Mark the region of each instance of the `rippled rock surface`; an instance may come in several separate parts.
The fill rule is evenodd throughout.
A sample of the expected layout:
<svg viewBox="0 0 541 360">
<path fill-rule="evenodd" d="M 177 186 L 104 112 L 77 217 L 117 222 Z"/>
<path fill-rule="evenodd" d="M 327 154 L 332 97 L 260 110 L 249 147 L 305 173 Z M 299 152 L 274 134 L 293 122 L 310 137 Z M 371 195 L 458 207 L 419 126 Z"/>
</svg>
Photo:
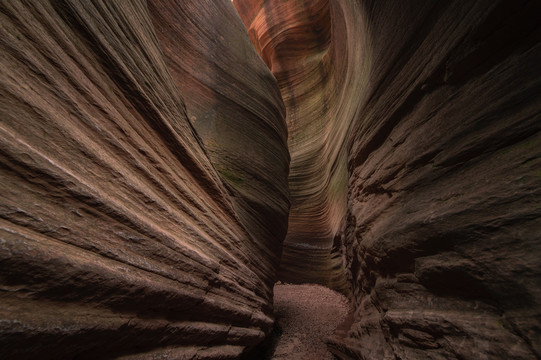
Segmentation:
<svg viewBox="0 0 541 360">
<path fill-rule="evenodd" d="M 329 349 L 342 359 L 536 359 L 541 357 L 541 37 L 539 2 L 522 0 L 434 1 L 356 0 L 290 0 L 78 1 L 74 0 L 28 1 L 0 0 L 0 358 L 17 359 L 127 358 L 236 359 L 249 354 L 272 330 L 272 286 L 276 280 L 319 283 L 349 294 L 355 310 L 329 342 Z"/>
<path fill-rule="evenodd" d="M 0 319 L 0 358 L 7 359 L 161 358 L 233 359 L 258 344 L 272 328 L 272 295 L 289 206 L 287 187 L 288 160 L 284 108 L 274 78 L 256 53 L 230 0 L 167 2 L 155 1 L 5 1 L 0 2 L 0 163 Z"/>
<path fill-rule="evenodd" d="M 353 97 L 346 91 L 359 85 L 360 77 L 357 67 L 359 54 L 352 53 L 351 57 L 341 50 L 346 46 L 338 42 L 347 40 L 344 32 L 337 32 L 331 25 L 331 16 L 334 11 L 328 0 L 307 1 L 253 1 L 237 0 L 235 4 L 248 30 L 251 40 L 277 79 L 286 108 L 289 137 L 288 141 L 291 157 L 289 184 L 291 195 L 291 210 L 280 270 L 280 278 L 285 281 L 297 283 L 306 282 L 318 283 L 348 293 L 344 272 L 341 247 L 346 210 L 347 174 L 346 138 L 358 101 L 357 94 Z M 334 30 L 334 39 L 330 36 Z"/>
<path fill-rule="evenodd" d="M 289 231 L 285 241 L 281 277 L 288 281 L 314 281 L 339 288 L 340 265 L 335 260 L 342 257 L 357 310 L 344 331 L 331 341 L 333 351 L 345 359 L 533 359 L 541 357 L 541 241 L 541 157 L 541 65 L 539 3 L 528 1 L 375 1 L 363 0 L 307 1 L 235 0 L 255 47 L 277 78 L 286 106 L 290 140 L 291 163 L 290 182 L 292 201 Z"/>
</svg>

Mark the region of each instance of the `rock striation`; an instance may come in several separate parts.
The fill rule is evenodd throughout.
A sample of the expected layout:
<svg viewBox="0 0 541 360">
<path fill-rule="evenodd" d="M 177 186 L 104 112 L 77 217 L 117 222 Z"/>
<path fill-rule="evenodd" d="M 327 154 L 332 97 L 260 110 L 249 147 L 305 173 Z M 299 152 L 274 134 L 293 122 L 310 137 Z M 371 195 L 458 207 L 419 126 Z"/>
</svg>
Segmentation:
<svg viewBox="0 0 541 360">
<path fill-rule="evenodd" d="M 0 0 L 0 358 L 5 359 L 81 359 L 112 358 L 139 359 L 250 359 L 273 326 L 272 292 L 275 280 L 320 283 L 349 295 L 355 308 L 327 345 L 340 359 L 537 359 L 541 357 L 541 34 L 540 2 L 524 0 L 433 1 L 355 0 L 208 0 L 158 1 Z"/>
<path fill-rule="evenodd" d="M 168 3 L 157 1 L 8 1 L 0 1 L 0 134 L 0 355 L 1 359 L 126 358 L 234 359 L 249 352 L 272 328 L 272 293 L 289 207 L 287 187 L 288 161 L 284 109 L 275 80 L 256 53 L 230 0 Z"/>
<path fill-rule="evenodd" d="M 288 142 L 291 158 L 289 181 L 291 196 L 291 207 L 288 232 L 285 240 L 279 277 L 284 281 L 296 283 L 308 282 L 317 283 L 348 293 L 342 260 L 341 245 L 346 215 L 347 163 L 345 140 L 357 102 L 345 92 L 359 81 L 356 61 L 348 61 L 331 40 L 331 5 L 328 0 L 306 1 L 268 1 L 236 0 L 235 4 L 247 28 L 251 40 L 277 79 L 286 108 L 289 135 Z"/>
<path fill-rule="evenodd" d="M 287 219 L 284 215 L 289 211 L 289 194 L 286 174 L 289 170 L 289 154 L 287 150 L 287 128 L 284 121 L 285 111 L 276 81 L 247 39 L 246 31 L 234 7 L 227 1 L 211 2 L 203 8 L 199 0 L 177 2 L 149 1 L 149 10 L 165 60 L 186 105 L 188 118 L 202 140 L 209 158 L 226 187 L 236 212 L 255 242 L 259 256 L 263 257 L 273 266 L 267 270 L 274 277 L 274 269 L 279 263 L 283 239 L 287 230 Z M 179 41 L 178 34 L 183 34 L 184 39 Z"/>
<path fill-rule="evenodd" d="M 285 241 L 281 277 L 288 281 L 309 281 L 336 286 L 329 278 L 338 278 L 340 267 L 332 265 L 333 259 L 342 258 L 356 311 L 330 343 L 331 350 L 342 359 L 535 359 L 541 357 L 541 173 L 541 65 L 540 4 L 532 1 L 416 1 L 404 2 L 373 0 L 292 1 L 234 0 L 256 48 L 276 76 L 286 105 L 291 158 L 290 187 L 292 202 L 289 231 Z"/>
</svg>

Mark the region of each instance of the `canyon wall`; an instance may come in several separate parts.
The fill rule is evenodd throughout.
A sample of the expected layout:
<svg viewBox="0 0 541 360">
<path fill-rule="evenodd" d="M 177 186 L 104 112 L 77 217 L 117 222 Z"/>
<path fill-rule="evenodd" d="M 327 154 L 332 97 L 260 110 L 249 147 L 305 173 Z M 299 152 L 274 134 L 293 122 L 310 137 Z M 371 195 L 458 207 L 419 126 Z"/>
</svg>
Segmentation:
<svg viewBox="0 0 541 360">
<path fill-rule="evenodd" d="M 236 359 L 258 344 L 272 328 L 272 293 L 289 207 L 287 187 L 288 161 L 284 109 L 275 80 L 253 48 L 231 1 L 164 2 L 126 1 L 6 1 L 0 1 L 0 162 L 0 355 L 1 359 L 126 358 Z"/>
<path fill-rule="evenodd" d="M 279 276 L 281 280 L 294 283 L 309 282 L 322 284 L 349 294 L 344 273 L 341 246 L 346 215 L 347 165 L 345 142 L 348 129 L 359 99 L 347 93 L 347 89 L 359 87 L 360 77 L 357 60 L 348 59 L 349 55 L 336 46 L 337 40 L 331 43 L 331 34 L 344 38 L 345 32 L 336 33 L 331 24 L 331 5 L 328 0 L 306 1 L 272 1 L 236 0 L 235 4 L 248 30 L 251 40 L 277 79 L 286 108 L 289 136 L 288 141 L 291 157 L 289 184 L 291 195 L 291 206 L 288 231 L 284 244 Z"/>
<path fill-rule="evenodd" d="M 278 80 L 287 111 L 291 158 L 290 187 L 292 202 L 289 230 L 284 247 L 281 277 L 287 281 L 323 283 L 341 289 L 331 278 L 339 278 L 340 266 L 332 262 L 341 257 L 353 295 L 354 313 L 328 345 L 342 359 L 535 359 L 541 357 L 541 132 L 541 55 L 540 2 L 531 1 L 424 1 L 340 0 L 322 1 L 234 0 L 254 44 Z"/>
<path fill-rule="evenodd" d="M 328 345 L 341 359 L 535 359 L 541 357 L 541 40 L 538 1 L 514 0 L 489 1 L 291 0 L 79 1 L 75 0 L 25 1 L 0 0 L 0 178 L 0 357 L 8 359 L 129 358 L 233 359 L 258 357 L 250 353 L 272 329 L 272 287 L 277 277 L 288 282 L 316 282 L 349 294 L 355 309 Z"/>
<path fill-rule="evenodd" d="M 361 358 L 456 359 L 533 359 L 541 357 L 541 241 L 541 158 L 541 82 L 540 3 L 531 1 L 419 2 L 397 5 L 392 2 L 373 1 L 361 4 L 366 42 L 363 60 L 369 62 L 369 80 L 362 90 L 366 95 L 351 132 L 348 151 L 349 188 L 348 193 L 348 220 L 346 229 L 347 267 L 351 277 L 356 301 L 355 321 L 347 337 L 346 352 Z"/>
</svg>

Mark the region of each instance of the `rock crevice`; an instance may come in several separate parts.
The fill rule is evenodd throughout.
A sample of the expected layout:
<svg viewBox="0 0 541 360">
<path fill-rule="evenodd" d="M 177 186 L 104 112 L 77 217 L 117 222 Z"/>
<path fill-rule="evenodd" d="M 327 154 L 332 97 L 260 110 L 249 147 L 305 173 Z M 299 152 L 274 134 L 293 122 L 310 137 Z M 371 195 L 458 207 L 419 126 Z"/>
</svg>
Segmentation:
<svg viewBox="0 0 541 360">
<path fill-rule="evenodd" d="M 539 167 L 540 67 L 539 5 L 527 1 L 467 2 L 313 1 L 310 6 L 329 10 L 330 17 L 314 16 L 303 1 L 235 1 L 256 47 L 277 78 L 285 102 L 290 133 L 291 170 L 289 179 L 292 201 L 289 230 L 284 245 L 280 275 L 285 281 L 316 282 L 344 291 L 342 284 L 329 280 L 345 268 L 356 310 L 347 333 L 334 338 L 330 348 L 342 358 L 368 359 L 533 358 L 539 357 L 539 253 Z M 324 41 L 306 40 L 316 34 Z M 340 259 L 338 266 L 329 266 L 333 259 Z M 327 29 L 328 35 L 322 37 L 319 29 Z"/>
<path fill-rule="evenodd" d="M 435 1 L 350 0 L 212 0 L 154 1 L 0 0 L 0 357 L 8 359 L 136 358 L 225 359 L 250 358 L 273 328 L 273 286 L 276 280 L 319 283 L 348 295 L 355 309 L 329 342 L 329 349 L 342 359 L 535 359 L 541 357 L 541 242 L 541 162 L 541 38 L 539 2 L 523 0 Z"/>
</svg>

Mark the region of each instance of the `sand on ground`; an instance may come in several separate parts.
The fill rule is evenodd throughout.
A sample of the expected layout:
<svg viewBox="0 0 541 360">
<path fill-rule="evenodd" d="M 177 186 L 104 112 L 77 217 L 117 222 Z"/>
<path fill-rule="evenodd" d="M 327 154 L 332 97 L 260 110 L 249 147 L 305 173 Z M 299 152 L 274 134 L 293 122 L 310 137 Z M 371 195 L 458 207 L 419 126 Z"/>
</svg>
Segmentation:
<svg viewBox="0 0 541 360">
<path fill-rule="evenodd" d="M 323 286 L 310 284 L 297 285 L 285 284 L 277 284 L 274 288 L 274 309 L 276 320 L 282 331 L 281 336 L 277 339 L 274 353 L 271 359 L 282 360 L 298 360 L 302 359 L 315 360 L 334 360 L 334 356 L 327 350 L 325 341 L 345 318 L 349 310 L 349 304 L 346 297 Z"/>
</svg>

